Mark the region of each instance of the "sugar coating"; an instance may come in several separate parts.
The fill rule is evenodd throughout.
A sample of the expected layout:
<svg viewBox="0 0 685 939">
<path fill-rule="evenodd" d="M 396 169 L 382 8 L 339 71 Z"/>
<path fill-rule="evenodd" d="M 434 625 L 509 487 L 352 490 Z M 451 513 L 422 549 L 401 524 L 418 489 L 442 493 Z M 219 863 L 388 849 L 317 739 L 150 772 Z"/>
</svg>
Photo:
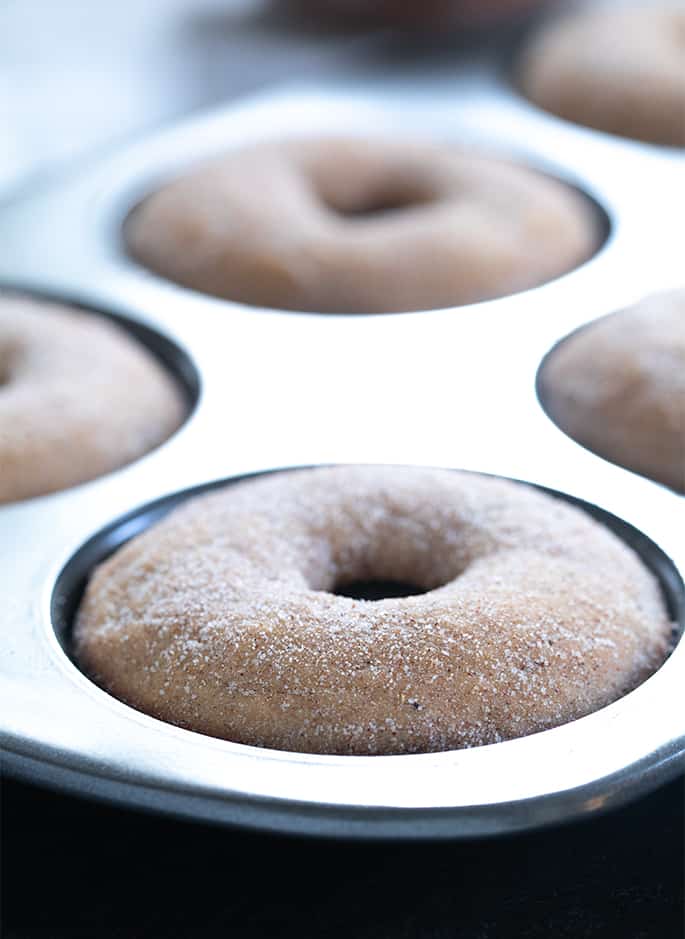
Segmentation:
<svg viewBox="0 0 685 939">
<path fill-rule="evenodd" d="M 685 147 L 685 56 L 683 50 L 685 31 L 685 11 L 682 0 L 650 1 L 619 7 L 590 4 L 586 10 L 573 11 L 545 25 L 524 50 L 519 66 L 520 84 L 525 94 L 537 105 L 565 119 L 610 133 L 658 144 Z"/>
<path fill-rule="evenodd" d="M 168 183 L 138 204 L 125 224 L 127 250 L 145 266 L 171 280 L 206 293 L 259 306 L 327 313 L 387 313 L 465 304 L 526 289 L 569 271 L 593 254 L 602 238 L 591 203 L 566 185 L 528 169 L 474 152 L 407 140 L 341 137 L 264 142 L 229 153 Z"/>
<path fill-rule="evenodd" d="M 186 406 L 175 382 L 140 343 L 103 317 L 79 311 L 63 304 L 51 303 L 16 294 L 0 293 L 0 504 L 41 495 L 86 481 L 126 464 L 158 445 L 177 429 L 186 414 Z"/>
<path fill-rule="evenodd" d="M 666 657 L 671 628 L 655 579 L 628 547 L 585 513 L 522 484 L 452 471 L 402 467 L 343 466 L 280 473 L 233 485 L 191 500 L 121 549 L 94 571 L 77 617 L 74 647 L 82 667 L 109 692 L 148 714 L 203 733 L 253 745 L 311 753 L 372 754 L 435 751 L 492 743 L 562 724 L 610 703 L 642 682 Z M 422 595 L 373 601 L 356 600 L 329 592 L 342 583 L 365 579 L 407 580 L 428 591 Z"/>
<path fill-rule="evenodd" d="M 540 387 L 543 400 L 550 415 L 566 433 L 587 447 L 610 460 L 685 493 L 685 289 L 652 296 L 629 309 L 598 320 L 567 338 L 552 353 L 541 373 Z"/>
</svg>

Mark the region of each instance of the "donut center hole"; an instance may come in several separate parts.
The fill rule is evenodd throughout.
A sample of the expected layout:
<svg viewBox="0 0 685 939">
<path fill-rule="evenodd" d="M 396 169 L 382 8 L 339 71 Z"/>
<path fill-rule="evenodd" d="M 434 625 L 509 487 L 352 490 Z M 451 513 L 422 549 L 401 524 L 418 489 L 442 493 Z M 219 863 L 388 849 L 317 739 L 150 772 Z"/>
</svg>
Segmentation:
<svg viewBox="0 0 685 939">
<path fill-rule="evenodd" d="M 403 186 L 382 186 L 372 190 L 354 194 L 347 194 L 345 198 L 326 199 L 327 206 L 336 214 L 351 219 L 378 216 L 406 211 L 423 206 L 435 200 L 435 193 L 424 187 L 407 185 Z"/>
<path fill-rule="evenodd" d="M 428 199 L 403 200 L 397 199 L 393 200 L 389 198 L 384 199 L 380 197 L 376 200 L 360 205 L 347 207 L 343 209 L 335 209 L 339 214 L 349 218 L 361 218 L 370 216 L 383 215 L 407 210 L 428 203 Z"/>
<path fill-rule="evenodd" d="M 331 592 L 335 595 L 342 596 L 358 600 L 373 601 L 391 598 L 400 598 L 425 594 L 427 590 L 415 584 L 401 580 L 375 579 L 360 579 L 341 583 L 335 585 Z"/>
</svg>

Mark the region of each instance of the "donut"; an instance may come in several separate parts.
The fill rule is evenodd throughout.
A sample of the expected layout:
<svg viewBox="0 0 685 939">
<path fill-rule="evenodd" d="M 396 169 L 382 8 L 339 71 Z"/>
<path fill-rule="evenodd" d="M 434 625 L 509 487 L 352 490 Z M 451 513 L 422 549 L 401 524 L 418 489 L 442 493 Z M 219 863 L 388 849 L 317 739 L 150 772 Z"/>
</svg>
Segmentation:
<svg viewBox="0 0 685 939">
<path fill-rule="evenodd" d="M 541 369 L 539 381 L 540 397 L 548 413 L 561 429 L 578 442 L 605 458 L 685 494 L 685 288 L 648 298 L 629 309 L 600 319 L 563 340 L 551 353 Z"/>
<path fill-rule="evenodd" d="M 558 276 L 585 261 L 597 248 L 599 235 L 596 214 L 590 202 L 566 185 L 512 164 L 450 148 L 396 140 L 331 138 L 262 143 L 226 155 L 164 186 L 144 200 L 129 215 L 123 232 L 130 255 L 145 267 L 184 286 L 216 296 L 258 306 L 323 313 L 374 313 L 399 312 L 464 304 L 523 290 Z"/>
<path fill-rule="evenodd" d="M 550 728 L 592 712 L 633 689 L 658 667 L 667 653 L 671 628 L 656 580 L 629 547 L 583 511 L 523 484 L 462 472 L 411 467 L 339 466 L 277 473 L 242 482 L 193 498 L 116 552 L 93 572 L 78 612 L 74 632 L 75 652 L 83 670 L 110 693 L 149 715 L 201 733 L 256 746 L 313 753 L 374 755 L 436 751 L 488 744 Z M 407 582 L 419 594 L 363 600 L 350 595 L 359 581 Z"/>
<path fill-rule="evenodd" d="M 176 383 L 141 344 L 100 315 L 78 311 L 67 305 L 2 292 L 0 296 L 0 504 L 50 493 L 94 478 L 133 461 L 161 443 L 178 428 L 187 413 L 184 399 Z"/>
<path fill-rule="evenodd" d="M 636 7 L 588 9 L 547 24 L 524 50 L 519 69 L 520 86 L 527 97 L 538 106 L 569 121 L 620 136 L 661 145 L 685 147 L 685 9 L 681 3 L 677 5 L 650 4 Z"/>
</svg>

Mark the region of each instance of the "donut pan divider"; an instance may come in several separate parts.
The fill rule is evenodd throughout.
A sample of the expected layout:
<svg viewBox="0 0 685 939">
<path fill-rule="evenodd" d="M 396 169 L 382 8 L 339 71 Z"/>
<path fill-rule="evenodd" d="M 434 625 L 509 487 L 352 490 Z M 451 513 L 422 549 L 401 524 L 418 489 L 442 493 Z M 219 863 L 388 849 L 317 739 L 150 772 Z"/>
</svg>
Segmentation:
<svg viewBox="0 0 685 939">
<path fill-rule="evenodd" d="M 203 115 L 133 144 L 5 208 L 0 222 L 3 244 L 0 273 L 3 283 L 127 319 L 183 381 L 195 405 L 186 424 L 165 445 L 128 467 L 65 492 L 0 507 L 0 576 L 4 634 L 0 718 L 7 767 L 16 774 L 88 795 L 198 818 L 290 832 L 349 837 L 464 837 L 499 834 L 588 815 L 646 792 L 682 769 L 685 750 L 685 645 L 681 643 L 660 669 L 639 688 L 595 714 L 543 733 L 475 749 L 406 756 L 349 757 L 296 754 L 239 745 L 186 731 L 139 713 L 96 687 L 68 657 L 68 622 L 89 566 L 165 510 L 180 490 L 272 468 L 338 462 L 403 463 L 454 467 L 524 480 L 600 507 L 641 532 L 615 523 L 662 579 L 675 618 L 682 624 L 685 548 L 681 498 L 596 456 L 570 440 L 546 417 L 536 397 L 535 380 L 540 362 L 555 343 L 587 321 L 621 308 L 653 290 L 677 287 L 682 276 L 678 222 L 685 212 L 684 159 L 674 151 L 623 141 L 563 123 L 530 107 L 495 71 L 474 60 L 449 73 L 324 87 L 293 86 Z M 605 212 L 608 238 L 593 260 L 555 281 L 521 294 L 457 309 L 373 316 L 318 315 L 256 309 L 186 291 L 141 269 L 122 251 L 121 223 L 138 199 L 180 168 L 251 140 L 318 134 L 419 134 L 511 155 L 580 186 Z"/>
</svg>

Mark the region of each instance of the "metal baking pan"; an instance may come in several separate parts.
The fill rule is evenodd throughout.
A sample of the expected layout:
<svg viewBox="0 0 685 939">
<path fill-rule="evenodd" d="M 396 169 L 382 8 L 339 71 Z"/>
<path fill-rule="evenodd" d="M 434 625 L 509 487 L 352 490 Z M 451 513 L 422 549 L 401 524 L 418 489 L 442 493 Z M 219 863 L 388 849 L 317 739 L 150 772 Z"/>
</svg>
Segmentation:
<svg viewBox="0 0 685 939">
<path fill-rule="evenodd" d="M 182 490 L 277 467 L 342 462 L 403 463 L 455 467 L 520 479 L 579 499 L 632 544 L 660 579 L 673 615 L 682 625 L 685 560 L 681 499 L 658 485 L 610 464 L 571 441 L 546 418 L 534 391 L 538 366 L 552 345 L 581 324 L 683 280 L 677 224 L 685 210 L 682 154 L 577 128 L 537 111 L 519 98 L 502 71 L 476 60 L 407 81 L 381 75 L 358 86 L 293 87 L 195 118 L 116 152 L 6 209 L 0 222 L 2 282 L 72 301 L 122 320 L 173 370 L 188 392 L 193 411 L 183 428 L 160 448 L 124 469 L 63 492 L 0 508 L 0 586 L 4 635 L 0 716 L 7 768 L 21 776 L 129 805 L 255 828 L 341 837 L 469 837 L 515 831 L 592 814 L 650 790 L 682 769 L 685 755 L 685 645 L 681 643 L 657 673 L 623 699 L 578 721 L 541 733 L 480 748 L 424 755 L 349 757 L 297 754 L 239 745 L 186 731 L 141 714 L 102 691 L 80 672 L 69 656 L 70 617 L 90 565 L 176 503 Z M 126 257 L 121 244 L 121 223 L 138 198 L 185 165 L 256 139 L 320 133 L 425 135 L 516 157 L 569 181 L 595 200 L 606 225 L 607 239 L 593 260 L 549 284 L 509 297 L 456 309 L 372 316 L 302 314 L 253 308 L 187 291 L 146 272 Z"/>
</svg>

